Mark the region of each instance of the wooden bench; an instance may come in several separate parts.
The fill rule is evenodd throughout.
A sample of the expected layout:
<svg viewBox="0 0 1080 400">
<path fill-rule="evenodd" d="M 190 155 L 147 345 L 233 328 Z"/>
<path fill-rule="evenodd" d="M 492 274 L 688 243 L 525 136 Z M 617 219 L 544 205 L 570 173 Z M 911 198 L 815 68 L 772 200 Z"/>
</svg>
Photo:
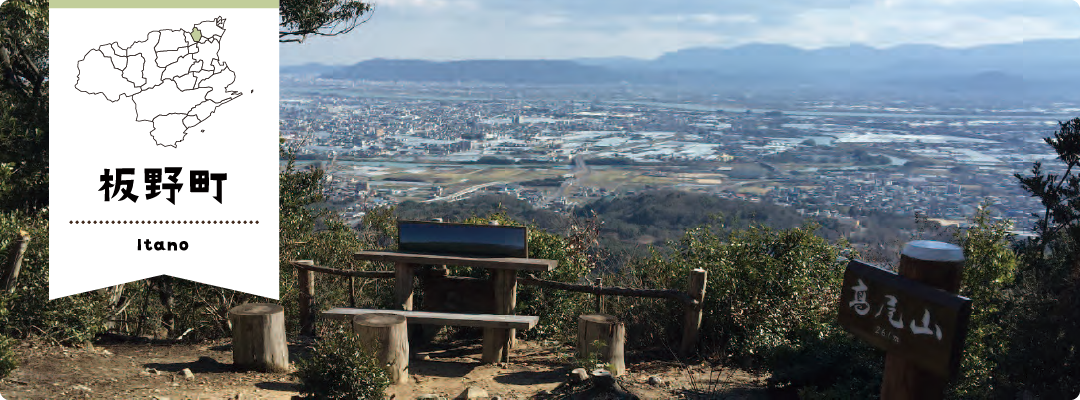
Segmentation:
<svg viewBox="0 0 1080 400">
<path fill-rule="evenodd" d="M 513 321 L 517 288 L 517 271 L 542 272 L 553 271 L 558 263 L 554 260 L 532 259 L 517 257 L 527 255 L 527 232 L 524 228 L 493 226 L 468 226 L 449 224 L 407 223 L 399 222 L 400 247 L 409 251 L 440 250 L 456 248 L 485 254 L 429 254 L 402 252 L 362 251 L 354 254 L 354 259 L 364 261 L 395 262 L 395 304 L 391 307 L 396 310 L 413 311 L 413 304 L 415 267 L 422 265 L 457 265 L 490 270 L 490 286 L 494 295 L 491 314 L 471 314 L 481 316 L 480 320 L 502 318 L 506 321 Z M 481 359 L 484 363 L 507 362 L 514 340 L 516 328 L 505 325 L 484 326 L 484 351 Z M 451 314 L 446 321 L 458 321 L 462 324 L 478 324 L 478 319 L 464 320 L 468 314 Z M 478 243 L 488 243 L 482 246 L 454 241 L 462 237 L 484 237 Z M 467 229 L 470 232 L 456 232 L 444 231 L 444 229 Z"/>
<path fill-rule="evenodd" d="M 451 326 L 462 326 L 486 328 L 518 329 L 527 330 L 535 326 L 540 319 L 536 316 L 448 313 L 433 312 L 346 308 L 334 308 L 321 313 L 329 319 L 349 320 L 356 315 L 375 313 L 395 314 L 405 316 L 409 323 Z"/>
</svg>

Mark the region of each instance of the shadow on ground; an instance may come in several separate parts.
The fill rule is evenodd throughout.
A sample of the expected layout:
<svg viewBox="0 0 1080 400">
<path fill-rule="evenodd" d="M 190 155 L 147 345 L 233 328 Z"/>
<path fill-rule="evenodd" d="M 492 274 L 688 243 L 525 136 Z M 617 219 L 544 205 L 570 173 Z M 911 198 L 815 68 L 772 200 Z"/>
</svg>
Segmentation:
<svg viewBox="0 0 1080 400">
<path fill-rule="evenodd" d="M 293 383 L 277 382 L 261 382 L 254 385 L 260 389 L 267 390 L 287 392 L 298 392 L 300 388 L 298 384 Z"/>
<path fill-rule="evenodd" d="M 149 363 L 143 364 L 143 368 L 152 368 L 159 371 L 174 372 L 179 372 L 186 368 L 190 369 L 192 373 L 226 373 L 235 371 L 232 364 L 223 363 L 211 357 L 204 356 L 199 358 L 195 361 L 182 363 Z"/>
<path fill-rule="evenodd" d="M 550 370 L 548 371 L 522 371 L 503 374 L 493 378 L 497 382 L 506 385 L 528 386 L 537 384 L 552 383 L 560 383 L 566 379 L 567 371 L 561 370 Z"/>
<path fill-rule="evenodd" d="M 473 363 L 443 360 L 410 360 L 409 370 L 410 374 L 415 375 L 431 377 L 456 378 L 463 378 L 470 373 L 481 364 L 474 362 Z"/>
<path fill-rule="evenodd" d="M 736 388 L 734 389 L 702 390 L 685 390 L 678 392 L 686 399 L 692 400 L 721 399 L 746 400 L 798 400 L 799 398 L 795 391 L 772 390 L 764 388 Z"/>
<path fill-rule="evenodd" d="M 211 347 L 208 350 L 219 352 L 229 352 L 230 354 L 219 355 L 217 358 L 208 356 L 203 356 L 192 362 L 166 363 L 149 363 L 143 364 L 143 368 L 152 368 L 160 371 L 173 372 L 179 372 L 186 368 L 190 369 L 193 373 L 222 373 L 242 371 L 243 369 L 235 367 L 232 363 L 232 358 L 231 353 L 232 347 L 230 343 Z M 289 361 L 295 361 L 308 356 L 310 350 L 306 345 L 298 344 L 288 344 Z"/>
</svg>

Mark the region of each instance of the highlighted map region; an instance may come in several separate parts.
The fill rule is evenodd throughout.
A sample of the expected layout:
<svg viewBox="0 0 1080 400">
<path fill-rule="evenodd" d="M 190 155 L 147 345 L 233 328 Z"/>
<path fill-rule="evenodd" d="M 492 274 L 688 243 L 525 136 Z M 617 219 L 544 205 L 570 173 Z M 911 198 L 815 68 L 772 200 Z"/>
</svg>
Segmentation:
<svg viewBox="0 0 1080 400">
<path fill-rule="evenodd" d="M 175 148 L 185 138 L 189 131 L 207 119 L 221 106 L 241 96 L 241 92 L 228 90 L 235 81 L 236 75 L 218 55 L 222 37 L 225 33 L 225 18 L 218 18 L 195 24 L 191 31 L 163 29 L 149 32 L 145 40 L 137 41 L 126 47 L 114 42 L 90 49 L 78 64 L 79 71 L 75 89 L 91 95 L 101 95 L 111 102 L 117 102 L 123 98 L 130 98 L 134 103 L 137 121 L 151 122 L 154 126 L 150 133 L 157 145 Z"/>
</svg>

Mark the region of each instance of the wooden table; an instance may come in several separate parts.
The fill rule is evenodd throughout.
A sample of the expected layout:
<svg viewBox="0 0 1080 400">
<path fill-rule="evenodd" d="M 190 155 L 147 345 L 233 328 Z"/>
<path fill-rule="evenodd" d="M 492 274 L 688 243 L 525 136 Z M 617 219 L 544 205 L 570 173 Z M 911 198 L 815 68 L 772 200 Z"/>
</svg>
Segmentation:
<svg viewBox="0 0 1080 400">
<path fill-rule="evenodd" d="M 413 311 L 413 303 L 415 267 L 422 265 L 458 265 L 491 270 L 491 279 L 495 296 L 494 314 L 511 315 L 515 314 L 517 280 L 516 272 L 520 270 L 534 272 L 552 271 L 557 265 L 556 260 L 517 258 L 490 258 L 374 251 L 362 251 L 354 254 L 354 259 L 368 261 L 391 262 L 395 263 L 395 291 L 396 307 L 405 311 Z M 482 360 L 487 363 L 502 362 L 508 361 L 509 351 L 513 345 L 514 329 L 484 328 L 484 350 Z"/>
</svg>

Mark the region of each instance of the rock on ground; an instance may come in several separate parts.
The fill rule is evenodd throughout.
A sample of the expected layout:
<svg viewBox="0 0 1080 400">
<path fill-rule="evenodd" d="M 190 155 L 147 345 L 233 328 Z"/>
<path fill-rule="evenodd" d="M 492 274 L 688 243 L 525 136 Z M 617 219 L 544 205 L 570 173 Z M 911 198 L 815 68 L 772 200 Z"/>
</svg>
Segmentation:
<svg viewBox="0 0 1080 400">
<path fill-rule="evenodd" d="M 487 399 L 490 397 L 485 389 L 476 387 L 469 386 L 458 398 L 463 399 Z"/>
</svg>

